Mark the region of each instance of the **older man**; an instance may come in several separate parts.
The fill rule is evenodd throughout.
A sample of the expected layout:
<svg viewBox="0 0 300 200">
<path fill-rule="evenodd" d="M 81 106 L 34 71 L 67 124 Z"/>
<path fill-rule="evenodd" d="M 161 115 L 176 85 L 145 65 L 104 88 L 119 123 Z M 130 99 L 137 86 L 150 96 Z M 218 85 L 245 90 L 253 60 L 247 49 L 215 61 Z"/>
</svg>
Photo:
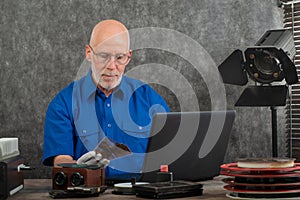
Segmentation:
<svg viewBox="0 0 300 200">
<path fill-rule="evenodd" d="M 109 165 L 106 169 L 106 178 L 128 178 L 140 172 L 142 166 L 143 156 L 146 150 L 151 121 L 151 117 L 158 112 L 168 112 L 169 108 L 161 96 L 156 93 L 150 86 L 140 81 L 127 77 L 123 75 L 125 69 L 131 58 L 132 52 L 129 48 L 129 34 L 127 29 L 121 22 L 114 20 L 105 20 L 98 23 L 94 28 L 92 32 L 90 42 L 85 48 L 86 59 L 91 63 L 91 69 L 86 76 L 77 81 L 73 82 L 65 88 L 53 99 L 49 105 L 46 115 L 44 131 L 44 147 L 43 164 L 48 165 L 55 165 L 61 163 L 85 163 L 94 164 L 98 162 L 109 163 L 101 156 L 93 151 L 104 138 L 108 138 L 112 141 L 126 145 L 133 154 L 122 158 L 117 158 L 111 161 Z"/>
</svg>

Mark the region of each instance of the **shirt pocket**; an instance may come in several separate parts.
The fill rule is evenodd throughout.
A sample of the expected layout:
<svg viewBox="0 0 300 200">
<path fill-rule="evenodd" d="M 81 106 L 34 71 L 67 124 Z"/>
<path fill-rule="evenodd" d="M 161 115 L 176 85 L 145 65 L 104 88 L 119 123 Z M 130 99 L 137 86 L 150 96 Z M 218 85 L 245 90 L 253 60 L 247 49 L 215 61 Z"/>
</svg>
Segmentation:
<svg viewBox="0 0 300 200">
<path fill-rule="evenodd" d="M 87 150 L 90 151 L 94 150 L 98 145 L 104 137 L 103 132 L 102 134 L 100 130 L 83 130 L 77 133 L 78 140 L 80 140 Z"/>
</svg>

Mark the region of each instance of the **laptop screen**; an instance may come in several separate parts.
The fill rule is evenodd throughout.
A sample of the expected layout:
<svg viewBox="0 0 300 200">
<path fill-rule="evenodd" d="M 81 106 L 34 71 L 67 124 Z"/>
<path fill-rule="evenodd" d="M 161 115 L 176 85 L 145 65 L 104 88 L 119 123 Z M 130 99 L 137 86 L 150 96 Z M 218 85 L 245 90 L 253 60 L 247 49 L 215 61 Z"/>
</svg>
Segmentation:
<svg viewBox="0 0 300 200">
<path fill-rule="evenodd" d="M 141 181 L 156 182 L 156 174 L 159 170 L 161 165 L 169 165 L 169 171 L 173 173 L 174 180 L 188 180 L 195 181 L 211 179 L 215 176 L 219 174 L 220 166 L 223 162 L 227 147 L 231 130 L 235 116 L 235 111 L 231 110 L 225 111 L 213 111 L 191 112 L 181 112 L 159 113 L 153 118 L 150 136 L 146 155 L 144 161 Z"/>
</svg>

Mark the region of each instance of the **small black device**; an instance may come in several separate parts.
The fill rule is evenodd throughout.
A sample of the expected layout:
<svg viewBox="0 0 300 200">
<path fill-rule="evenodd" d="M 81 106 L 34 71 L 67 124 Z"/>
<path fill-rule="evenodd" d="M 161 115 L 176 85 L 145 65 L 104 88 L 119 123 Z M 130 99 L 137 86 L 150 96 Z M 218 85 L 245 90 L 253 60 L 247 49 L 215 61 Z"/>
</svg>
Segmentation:
<svg viewBox="0 0 300 200">
<path fill-rule="evenodd" d="M 173 198 L 185 197 L 202 195 L 203 191 L 203 185 L 199 183 L 187 181 L 183 181 L 179 180 L 178 181 L 160 182 L 147 184 L 139 185 L 133 185 L 133 188 L 137 196 L 141 197 L 158 199 Z"/>
<path fill-rule="evenodd" d="M 56 199 L 61 198 L 76 198 L 91 197 L 95 197 L 99 196 L 99 194 L 104 192 L 107 188 L 106 186 L 102 186 L 98 187 L 71 187 L 66 189 L 68 190 L 53 190 L 49 192 L 49 196 L 52 198 Z"/>
</svg>

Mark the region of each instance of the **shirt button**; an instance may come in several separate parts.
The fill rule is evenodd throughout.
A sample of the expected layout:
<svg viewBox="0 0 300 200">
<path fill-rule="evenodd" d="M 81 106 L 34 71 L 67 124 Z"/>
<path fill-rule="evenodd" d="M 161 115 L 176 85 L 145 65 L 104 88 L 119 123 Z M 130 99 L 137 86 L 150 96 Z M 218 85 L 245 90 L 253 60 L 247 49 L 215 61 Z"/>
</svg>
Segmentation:
<svg viewBox="0 0 300 200">
<path fill-rule="evenodd" d="M 107 107 L 110 107 L 110 104 L 108 102 Z"/>
<path fill-rule="evenodd" d="M 111 126 L 111 124 L 107 124 L 107 127 L 110 128 Z"/>
</svg>

